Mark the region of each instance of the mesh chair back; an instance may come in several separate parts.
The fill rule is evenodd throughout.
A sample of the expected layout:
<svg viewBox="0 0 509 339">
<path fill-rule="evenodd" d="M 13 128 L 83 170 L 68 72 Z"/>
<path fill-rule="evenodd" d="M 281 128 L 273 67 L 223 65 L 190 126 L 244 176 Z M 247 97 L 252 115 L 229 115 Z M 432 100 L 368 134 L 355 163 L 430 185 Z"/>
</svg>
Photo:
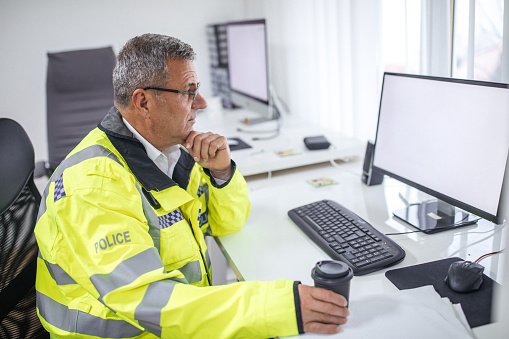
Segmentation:
<svg viewBox="0 0 509 339">
<path fill-rule="evenodd" d="M 111 47 L 81 50 L 53 53 L 48 53 L 47 80 L 47 120 L 49 164 L 50 170 L 53 171 L 65 157 L 81 140 L 87 133 L 98 125 L 113 105 L 113 93 L 112 74 L 115 61 L 115 55 Z"/>
<path fill-rule="evenodd" d="M 0 118 L 0 174 L 0 338 L 49 338 L 49 334 L 43 329 L 36 312 L 35 293 L 35 279 L 38 248 L 34 234 L 34 229 L 41 197 L 33 181 L 34 159 L 34 152 L 33 147 L 26 133 L 20 125 L 11 119 Z"/>
</svg>

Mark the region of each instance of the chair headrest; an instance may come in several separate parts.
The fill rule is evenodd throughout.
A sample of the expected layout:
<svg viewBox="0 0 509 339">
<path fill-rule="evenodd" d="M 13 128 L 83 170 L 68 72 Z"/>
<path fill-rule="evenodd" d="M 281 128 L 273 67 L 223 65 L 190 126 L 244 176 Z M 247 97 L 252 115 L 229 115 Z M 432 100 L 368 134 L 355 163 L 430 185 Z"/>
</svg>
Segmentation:
<svg viewBox="0 0 509 339">
<path fill-rule="evenodd" d="M 112 73 L 115 62 L 115 55 L 111 47 L 70 51 L 54 53 L 48 53 L 47 84 L 47 89 L 59 92 L 73 92 L 85 90 L 99 90 L 104 87 L 108 88 L 112 88 Z"/>
</svg>

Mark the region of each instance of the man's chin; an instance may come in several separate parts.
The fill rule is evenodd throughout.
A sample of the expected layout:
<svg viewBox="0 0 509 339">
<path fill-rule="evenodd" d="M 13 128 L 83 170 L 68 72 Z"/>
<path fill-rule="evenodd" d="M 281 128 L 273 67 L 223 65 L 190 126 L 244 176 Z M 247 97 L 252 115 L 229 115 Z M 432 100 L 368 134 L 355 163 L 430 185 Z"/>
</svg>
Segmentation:
<svg viewBox="0 0 509 339">
<path fill-rule="evenodd" d="M 192 127 L 190 130 L 189 129 L 186 135 L 185 133 L 185 137 L 182 139 L 181 144 L 184 145 L 185 145 L 186 142 L 190 135 L 194 130 Z"/>
</svg>

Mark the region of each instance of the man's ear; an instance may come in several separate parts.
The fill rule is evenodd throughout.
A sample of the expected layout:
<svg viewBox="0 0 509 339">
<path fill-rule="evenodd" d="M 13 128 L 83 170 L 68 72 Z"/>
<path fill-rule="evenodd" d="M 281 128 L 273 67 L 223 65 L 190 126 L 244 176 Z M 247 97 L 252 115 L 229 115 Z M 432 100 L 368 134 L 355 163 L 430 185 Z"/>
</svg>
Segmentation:
<svg viewBox="0 0 509 339">
<path fill-rule="evenodd" d="M 132 97 L 132 101 L 134 108 L 135 106 L 136 111 L 141 117 L 145 118 L 149 116 L 148 101 L 149 99 L 148 94 L 145 90 L 141 89 L 136 89 L 133 93 Z"/>
</svg>

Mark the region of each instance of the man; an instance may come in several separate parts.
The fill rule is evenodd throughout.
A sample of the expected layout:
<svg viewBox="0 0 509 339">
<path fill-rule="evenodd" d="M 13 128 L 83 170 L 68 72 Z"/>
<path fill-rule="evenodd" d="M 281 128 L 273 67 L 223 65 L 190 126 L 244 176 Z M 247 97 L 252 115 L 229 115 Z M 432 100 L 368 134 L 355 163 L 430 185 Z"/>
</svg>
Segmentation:
<svg viewBox="0 0 509 339">
<path fill-rule="evenodd" d="M 246 221 L 250 208 L 246 183 L 230 157 L 230 151 L 225 137 L 212 133 L 201 133 L 193 130 L 197 111 L 206 107 L 206 102 L 198 92 L 199 85 L 193 62 L 195 55 L 190 46 L 174 38 L 152 34 L 146 34 L 130 40 L 119 53 L 113 74 L 115 104 L 97 128 L 90 132 L 58 167 L 45 190 L 35 231 L 40 250 L 37 272 L 37 301 L 39 316 L 46 329 L 58 338 L 155 338 L 191 338 L 268 337 L 294 335 L 304 331 L 331 333 L 339 331 L 338 325 L 345 323 L 348 312 L 344 298 L 331 292 L 285 280 L 270 282 L 245 282 L 224 286 L 211 286 L 211 272 L 204 234 L 219 235 L 237 231 Z"/>
</svg>

